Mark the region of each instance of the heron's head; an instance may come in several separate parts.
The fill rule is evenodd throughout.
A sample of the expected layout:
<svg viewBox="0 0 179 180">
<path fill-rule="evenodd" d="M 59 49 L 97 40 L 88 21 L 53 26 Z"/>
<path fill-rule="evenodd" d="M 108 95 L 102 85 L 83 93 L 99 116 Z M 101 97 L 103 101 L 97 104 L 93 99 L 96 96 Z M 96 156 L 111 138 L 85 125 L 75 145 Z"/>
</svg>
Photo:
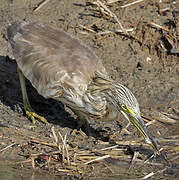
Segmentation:
<svg viewBox="0 0 179 180">
<path fill-rule="evenodd" d="M 141 117 L 140 112 L 139 106 L 137 101 L 135 97 L 131 91 L 126 87 L 118 83 L 115 83 L 105 75 L 101 74 L 97 74 L 95 81 L 94 80 L 95 84 L 94 89 L 97 90 L 102 91 L 105 93 L 104 94 L 110 103 L 111 102 L 114 106 L 114 107 L 124 115 L 126 119 L 134 125 L 144 138 L 146 142 L 146 143 L 150 144 L 153 149 L 155 153 L 159 154 L 159 150 L 157 146 L 157 144 L 155 140 L 147 129 L 144 122 Z"/>
<path fill-rule="evenodd" d="M 159 150 L 157 146 L 157 144 L 155 140 L 150 133 L 146 127 L 144 122 L 140 114 L 140 111 L 138 103 L 135 97 L 131 91 L 126 87 L 120 84 L 116 83 L 117 84 L 114 84 L 110 91 L 107 91 L 107 96 L 110 102 L 124 115 L 126 119 L 134 125 L 144 138 L 146 142 L 146 143 L 150 144 L 153 149 L 155 153 L 159 154 Z"/>
</svg>

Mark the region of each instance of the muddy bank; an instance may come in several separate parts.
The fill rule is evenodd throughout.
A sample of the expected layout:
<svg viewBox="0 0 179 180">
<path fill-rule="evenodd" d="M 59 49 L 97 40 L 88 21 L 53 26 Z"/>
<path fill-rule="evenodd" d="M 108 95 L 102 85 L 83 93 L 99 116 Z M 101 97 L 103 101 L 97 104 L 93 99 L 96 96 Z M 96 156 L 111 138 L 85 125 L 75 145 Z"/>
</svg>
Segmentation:
<svg viewBox="0 0 179 180">
<path fill-rule="evenodd" d="M 179 130 L 178 75 L 178 39 L 179 33 L 178 26 L 178 5 L 172 1 L 164 1 L 160 4 L 159 1 L 148 1 L 139 3 L 125 8 L 120 7 L 132 1 L 125 2 L 121 1 L 107 5 L 110 11 L 114 13 L 125 29 L 133 29 L 125 35 L 122 33 L 109 33 L 109 31 L 116 31 L 121 28 L 114 18 L 102 12 L 99 7 L 86 1 L 60 1 L 56 0 L 48 2 L 42 6 L 35 1 L 27 0 L 23 2 L 20 0 L 9 1 L 5 0 L 0 0 L 0 15 L 0 103 L 0 167 L 0 178 L 5 179 L 11 179 L 15 176 L 18 178 L 23 177 L 27 179 L 33 178 L 38 179 L 50 178 L 55 179 L 59 178 L 80 179 L 87 178 L 95 179 L 103 177 L 110 178 L 133 179 L 143 177 L 152 172 L 155 174 L 150 178 L 157 179 L 169 179 L 178 177 L 178 134 Z M 151 160 L 147 163 L 142 162 L 153 152 L 149 146 L 145 144 L 142 138 L 132 125 L 128 127 L 129 135 L 125 132 L 121 133 L 121 129 L 125 127 L 127 123 L 123 116 L 113 122 L 107 122 L 99 121 L 94 119 L 89 122 L 94 135 L 93 137 L 88 137 L 82 132 L 75 132 L 76 124 L 75 119 L 61 103 L 53 100 L 47 100 L 40 96 L 27 80 L 27 85 L 28 93 L 33 109 L 48 120 L 49 125 L 45 125 L 39 122 L 34 126 L 24 115 L 20 86 L 16 69 L 17 67 L 6 37 L 6 28 L 8 24 L 18 19 L 23 19 L 27 21 L 37 21 L 62 29 L 80 39 L 92 49 L 101 59 L 111 78 L 115 79 L 130 88 L 139 101 L 141 112 L 151 132 L 157 139 L 163 152 L 167 154 L 170 164 L 168 165 L 160 159 Z M 53 126 L 58 138 L 58 142 L 56 142 L 51 127 Z M 66 136 L 66 146 L 64 147 L 63 141 Z M 94 160 L 98 158 L 103 158 L 100 160 Z M 96 161 L 89 163 L 92 160 Z M 60 132 L 61 136 L 57 133 Z"/>
</svg>

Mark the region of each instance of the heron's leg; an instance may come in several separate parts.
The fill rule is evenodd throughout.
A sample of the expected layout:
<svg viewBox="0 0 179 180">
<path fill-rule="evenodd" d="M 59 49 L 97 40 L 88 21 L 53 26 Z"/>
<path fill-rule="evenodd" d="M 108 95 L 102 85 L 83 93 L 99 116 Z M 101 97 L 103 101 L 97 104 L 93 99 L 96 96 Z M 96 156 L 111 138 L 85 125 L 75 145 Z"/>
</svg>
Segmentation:
<svg viewBox="0 0 179 180">
<path fill-rule="evenodd" d="M 73 111 L 78 117 L 77 122 L 78 124 L 77 129 L 84 128 L 85 133 L 88 135 L 90 135 L 89 126 L 89 124 L 86 118 L 82 113 L 78 111 L 73 109 Z"/>
<path fill-rule="evenodd" d="M 34 111 L 31 107 L 28 97 L 26 89 L 25 80 L 25 78 L 22 72 L 18 66 L 17 69 L 17 70 L 19 77 L 21 88 L 23 99 L 24 109 L 27 116 L 31 119 L 33 123 L 36 123 L 36 119 L 38 119 L 44 123 L 48 124 L 47 120 L 44 117 L 40 116 L 34 112 Z"/>
</svg>

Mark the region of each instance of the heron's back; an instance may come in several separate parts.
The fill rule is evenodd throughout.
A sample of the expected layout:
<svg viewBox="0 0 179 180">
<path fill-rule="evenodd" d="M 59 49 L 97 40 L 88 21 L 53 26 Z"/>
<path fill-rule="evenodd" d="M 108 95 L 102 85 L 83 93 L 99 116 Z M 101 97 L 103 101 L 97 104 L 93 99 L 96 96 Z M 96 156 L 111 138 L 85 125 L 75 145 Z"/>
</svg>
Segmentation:
<svg viewBox="0 0 179 180">
<path fill-rule="evenodd" d="M 104 68 L 101 62 L 98 58 L 89 48 L 84 45 L 78 40 L 74 38 L 68 34 L 60 30 L 53 28 L 49 26 L 38 23 L 33 23 L 21 21 L 17 21 L 8 27 L 7 32 L 8 38 L 12 47 L 13 52 L 19 67 L 27 79 L 29 79 L 32 84 L 37 90 L 40 94 L 46 98 L 53 98 L 57 96 L 59 88 L 71 91 L 75 91 L 76 94 L 83 94 L 86 90 L 89 83 L 91 82 L 95 75 L 95 72 L 99 72 L 106 73 Z"/>
</svg>

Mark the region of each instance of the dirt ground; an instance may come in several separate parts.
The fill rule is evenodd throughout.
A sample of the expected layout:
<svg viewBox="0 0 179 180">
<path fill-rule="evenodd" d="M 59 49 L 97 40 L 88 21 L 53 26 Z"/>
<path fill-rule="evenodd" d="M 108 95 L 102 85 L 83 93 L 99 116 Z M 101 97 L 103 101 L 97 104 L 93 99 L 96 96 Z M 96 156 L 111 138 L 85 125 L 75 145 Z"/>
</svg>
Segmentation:
<svg viewBox="0 0 179 180">
<path fill-rule="evenodd" d="M 126 7 L 122 6 L 135 0 L 119 1 L 109 4 L 110 1 L 100 1 L 105 4 L 108 9 L 117 16 L 113 17 L 106 11 L 93 3 L 99 1 L 65 0 L 42 1 L 38 0 L 0 0 L 0 179 L 76 179 L 138 179 L 150 175 L 150 179 L 170 179 L 179 177 L 179 98 L 179 80 L 178 76 L 179 48 L 179 5 L 176 1 L 162 0 L 148 0 Z M 131 125 L 127 128 L 132 134 L 121 133 L 121 129 L 127 125 L 127 121 L 121 116 L 113 122 L 91 120 L 89 123 L 94 135 L 90 138 L 81 131 L 75 131 L 76 125 L 75 119 L 68 109 L 59 102 L 41 97 L 28 81 L 27 88 L 31 104 L 34 110 L 48 120 L 49 125 L 45 125 L 39 122 L 35 125 L 24 115 L 22 98 L 18 76 L 16 70 L 17 66 L 7 41 L 6 30 L 8 24 L 19 19 L 30 21 L 36 21 L 56 27 L 65 31 L 80 39 L 93 50 L 101 59 L 111 78 L 129 87 L 136 96 L 140 105 L 141 113 L 145 121 L 149 123 L 148 128 L 156 138 L 162 151 L 166 155 L 169 162 L 167 163 L 160 158 L 153 158 L 143 163 L 152 152 L 151 148 L 144 142 L 135 128 Z M 117 17 L 124 29 L 132 29 L 132 32 L 117 33 L 111 32 L 122 29 L 114 17 Z M 105 159 L 98 159 L 93 162 L 90 161 L 101 157 Z M 54 131 L 57 137 L 55 141 Z"/>
</svg>

